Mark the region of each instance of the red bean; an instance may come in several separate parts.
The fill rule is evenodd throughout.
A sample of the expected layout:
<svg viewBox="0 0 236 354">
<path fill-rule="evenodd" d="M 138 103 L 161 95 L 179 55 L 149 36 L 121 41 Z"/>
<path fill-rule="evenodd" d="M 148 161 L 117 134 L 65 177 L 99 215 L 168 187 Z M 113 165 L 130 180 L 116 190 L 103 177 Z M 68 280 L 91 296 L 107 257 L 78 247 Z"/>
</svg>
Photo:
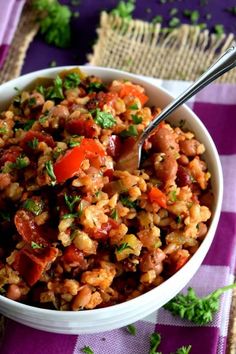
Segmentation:
<svg viewBox="0 0 236 354">
<path fill-rule="evenodd" d="M 182 166 L 178 166 L 177 176 L 176 181 L 177 186 L 179 187 L 188 186 L 186 185 L 191 185 L 192 181 L 191 180 L 191 176 L 187 168 L 186 168 Z"/>
</svg>

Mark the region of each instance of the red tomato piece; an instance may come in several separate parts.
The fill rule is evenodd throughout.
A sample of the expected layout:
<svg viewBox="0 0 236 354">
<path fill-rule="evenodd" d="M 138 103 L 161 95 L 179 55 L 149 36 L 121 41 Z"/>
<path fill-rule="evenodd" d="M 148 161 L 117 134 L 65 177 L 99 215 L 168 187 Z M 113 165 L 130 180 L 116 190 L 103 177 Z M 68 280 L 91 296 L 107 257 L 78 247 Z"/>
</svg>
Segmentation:
<svg viewBox="0 0 236 354">
<path fill-rule="evenodd" d="M 73 244 L 72 244 L 66 248 L 64 252 L 63 259 L 65 263 L 73 267 L 79 267 L 82 269 L 86 269 L 87 267 L 87 262 L 82 251 L 81 251 Z"/>
<path fill-rule="evenodd" d="M 22 151 L 22 149 L 18 146 L 13 146 L 6 150 L 5 150 L 0 158 L 0 166 L 4 165 L 5 162 L 15 162 L 17 158 L 18 157 L 19 157 Z"/>
<path fill-rule="evenodd" d="M 61 183 L 74 176 L 79 170 L 82 162 L 85 158 L 85 154 L 83 150 L 78 146 L 72 149 L 67 151 L 65 155 L 59 158 L 55 163 L 53 169 L 54 167 L 54 172 L 58 183 Z"/>
<path fill-rule="evenodd" d="M 28 211 L 22 210 L 18 210 L 15 215 L 14 220 L 16 228 L 22 239 L 28 243 L 34 242 L 41 245 L 46 246 L 50 244 L 48 240 L 47 239 L 47 235 L 40 226 L 37 225 L 34 220 L 34 216 Z"/>
<path fill-rule="evenodd" d="M 109 181 L 112 181 L 114 176 L 114 170 L 112 169 L 108 169 L 103 173 L 103 177 L 104 176 L 109 178 Z"/>
<path fill-rule="evenodd" d="M 104 156 L 105 152 L 102 147 L 97 144 L 95 140 L 91 139 L 84 138 L 81 142 L 80 146 L 77 146 L 72 149 L 67 151 L 65 155 L 61 157 L 55 162 L 54 167 L 54 171 L 57 181 L 57 182 L 61 183 L 74 176 L 79 171 L 82 161 L 86 158 L 93 158 L 97 156 Z"/>
<path fill-rule="evenodd" d="M 24 137 L 21 141 L 20 144 L 24 149 L 29 148 L 28 143 L 29 142 L 33 140 L 35 138 L 40 142 L 45 142 L 49 147 L 54 148 L 56 144 L 55 143 L 51 135 L 37 131 L 36 131 L 31 130 L 27 132 Z"/>
<path fill-rule="evenodd" d="M 160 205 L 161 207 L 166 208 L 167 208 L 167 198 L 165 194 L 159 189 L 156 187 L 152 187 L 148 195 L 148 197 L 151 203 L 156 203 Z"/>
<path fill-rule="evenodd" d="M 44 248 L 35 250 L 30 250 L 26 248 L 23 248 L 16 254 L 14 263 L 12 265 L 15 270 L 19 272 L 19 273 L 30 286 L 34 285 L 41 277 L 43 273 L 49 266 L 49 264 L 53 262 L 56 258 L 58 254 L 58 250 L 53 247 Z"/>
<path fill-rule="evenodd" d="M 121 90 L 119 94 L 120 97 L 123 98 L 127 96 L 132 96 L 137 97 L 140 101 L 143 106 L 148 100 L 148 96 L 147 96 L 136 88 L 135 86 L 129 85 L 124 84 L 124 85 Z"/>
<path fill-rule="evenodd" d="M 108 143 L 107 150 L 106 150 L 108 155 L 114 158 L 116 158 L 120 155 L 121 149 L 121 140 L 119 136 L 115 135 L 111 135 L 109 138 Z"/>
<path fill-rule="evenodd" d="M 97 95 L 98 106 L 101 110 L 105 104 L 110 105 L 108 106 L 113 106 L 114 103 L 118 97 L 118 94 L 115 92 L 110 92 L 106 93 L 102 92 L 99 92 Z"/>
<path fill-rule="evenodd" d="M 84 136 L 87 138 L 92 138 L 98 136 L 98 128 L 92 118 L 84 117 L 82 115 L 78 118 L 74 118 L 70 120 L 66 123 L 66 130 L 71 134 L 79 135 Z"/>
</svg>

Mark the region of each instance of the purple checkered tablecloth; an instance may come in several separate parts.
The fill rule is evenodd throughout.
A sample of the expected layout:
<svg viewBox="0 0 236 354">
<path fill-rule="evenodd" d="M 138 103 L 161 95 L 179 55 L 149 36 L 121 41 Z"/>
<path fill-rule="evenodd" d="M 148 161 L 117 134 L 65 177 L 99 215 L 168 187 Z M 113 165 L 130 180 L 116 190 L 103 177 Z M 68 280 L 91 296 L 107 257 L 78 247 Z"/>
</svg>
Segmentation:
<svg viewBox="0 0 236 354">
<path fill-rule="evenodd" d="M 147 317 L 135 323 L 137 330 L 136 336 L 132 336 L 123 328 L 108 332 L 90 335 L 81 335 L 77 336 L 48 333 L 29 328 L 9 320 L 0 350 L 1 354 L 26 354 L 30 353 L 41 354 L 54 354 L 58 353 L 69 354 L 79 354 L 84 346 L 90 346 L 96 354 L 149 354 L 149 337 L 152 332 L 157 331 L 162 335 L 162 341 L 159 350 L 164 354 L 169 354 L 183 345 L 192 345 L 191 354 L 221 354 L 225 353 L 230 307 L 232 292 L 227 292 L 221 298 L 221 306 L 212 323 L 199 327 L 188 322 L 172 316 L 168 311 L 161 309 Z M 205 295 L 219 287 L 232 283 L 234 278 L 236 247 L 236 121 L 236 85 L 216 84 L 208 87 L 189 101 L 189 105 L 202 120 L 208 129 L 214 140 L 219 152 L 223 169 L 224 179 L 224 197 L 221 217 L 212 246 L 199 270 L 186 287 L 192 286 L 200 296 Z M 157 84 L 169 90 L 175 95 L 183 91 L 189 83 L 183 82 L 155 80 Z"/>
</svg>

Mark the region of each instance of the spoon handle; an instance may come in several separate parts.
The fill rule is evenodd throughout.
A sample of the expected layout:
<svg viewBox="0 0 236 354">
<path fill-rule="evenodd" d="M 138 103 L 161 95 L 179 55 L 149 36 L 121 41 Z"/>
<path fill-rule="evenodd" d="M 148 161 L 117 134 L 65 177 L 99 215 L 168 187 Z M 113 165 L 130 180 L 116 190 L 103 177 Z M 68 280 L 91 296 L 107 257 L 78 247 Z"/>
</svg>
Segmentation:
<svg viewBox="0 0 236 354">
<path fill-rule="evenodd" d="M 210 66 L 208 70 L 201 75 L 195 82 L 180 95 L 173 101 L 163 109 L 159 115 L 151 122 L 143 132 L 139 140 L 139 144 L 142 145 L 144 141 L 157 126 L 158 124 L 168 116 L 177 108 L 185 102 L 203 88 L 226 72 L 236 66 L 236 47 L 234 46 L 228 49 L 214 64 Z"/>
</svg>

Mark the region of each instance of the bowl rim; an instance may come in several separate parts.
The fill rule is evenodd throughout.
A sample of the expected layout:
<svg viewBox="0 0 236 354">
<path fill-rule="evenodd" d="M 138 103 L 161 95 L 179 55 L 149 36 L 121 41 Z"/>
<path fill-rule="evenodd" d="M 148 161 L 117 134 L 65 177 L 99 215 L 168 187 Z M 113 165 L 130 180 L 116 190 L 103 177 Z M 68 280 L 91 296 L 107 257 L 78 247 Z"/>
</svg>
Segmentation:
<svg viewBox="0 0 236 354">
<path fill-rule="evenodd" d="M 21 312 L 28 311 L 32 314 L 40 313 L 42 315 L 52 315 L 62 319 L 77 319 L 92 318 L 96 315 L 105 315 L 111 311 L 114 311 L 114 316 L 116 311 L 129 309 L 133 305 L 138 304 L 147 298 L 158 290 L 160 291 L 170 283 L 181 278 L 182 273 L 186 272 L 188 268 L 190 268 L 195 259 L 198 255 L 198 251 L 203 250 L 206 244 L 209 244 L 204 251 L 202 251 L 203 255 L 200 264 L 202 263 L 212 243 L 220 215 L 223 197 L 223 173 L 219 155 L 214 142 L 210 134 L 198 116 L 184 103 L 182 106 L 188 115 L 192 116 L 209 141 L 213 152 L 214 160 L 217 166 L 219 191 L 218 192 L 218 201 L 215 208 L 214 217 L 208 230 L 207 235 L 196 252 L 184 266 L 172 276 L 156 287 L 137 297 L 118 304 L 102 308 L 88 310 L 72 311 L 71 310 L 63 311 L 41 308 L 11 300 L 0 294 L 0 302 L 11 307 L 17 312 Z M 61 66 L 50 68 L 46 68 L 25 74 L 0 85 L 0 92 L 4 89 L 14 88 L 17 81 L 23 81 L 32 78 L 33 80 L 42 75 L 54 76 L 61 71 L 71 69 L 76 67 L 86 72 L 86 70 L 98 71 L 98 73 L 106 73 L 122 75 L 132 80 L 137 80 L 146 84 L 153 90 L 159 90 L 163 92 L 168 99 L 174 99 L 173 95 L 167 90 L 151 82 L 149 77 L 141 76 L 124 71 L 115 69 L 89 65 L 71 65 L 67 66 Z M 192 277 L 199 268 L 199 266 L 192 275 Z M 211 238 L 207 237 L 211 233 Z"/>
</svg>

